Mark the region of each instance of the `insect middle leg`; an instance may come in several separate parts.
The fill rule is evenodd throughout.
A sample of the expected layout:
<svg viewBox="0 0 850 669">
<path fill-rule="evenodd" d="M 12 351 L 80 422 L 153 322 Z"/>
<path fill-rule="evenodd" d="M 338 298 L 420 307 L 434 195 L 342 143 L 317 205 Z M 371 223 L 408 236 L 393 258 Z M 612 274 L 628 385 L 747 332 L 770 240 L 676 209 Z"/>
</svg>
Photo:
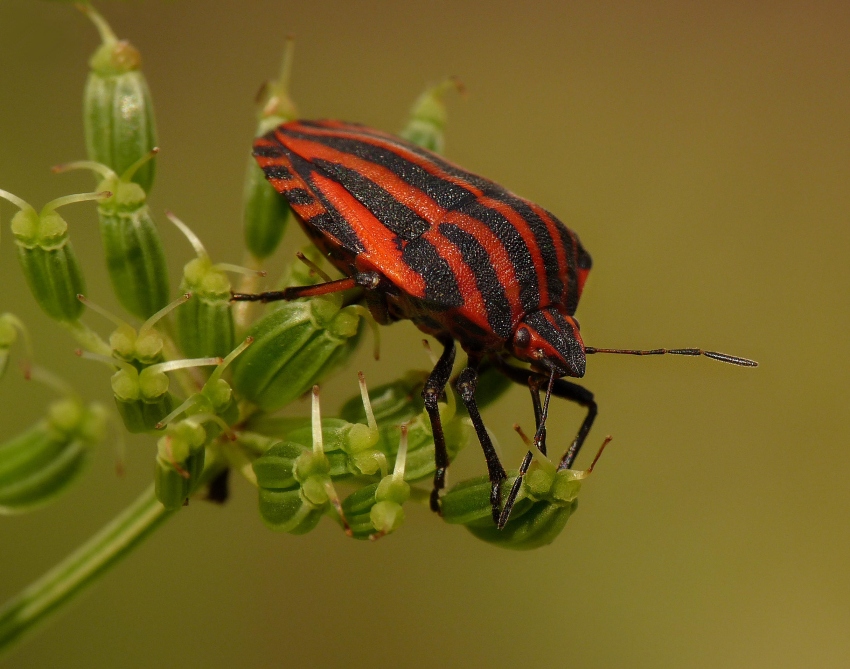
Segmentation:
<svg viewBox="0 0 850 669">
<path fill-rule="evenodd" d="M 501 485 L 507 476 L 480 415 L 475 398 L 478 375 L 474 367 L 468 366 L 458 376 L 456 386 L 463 402 L 466 407 L 485 455 L 491 487 L 490 503 L 494 522 L 498 525 L 500 517 Z"/>
<path fill-rule="evenodd" d="M 442 354 L 428 378 L 422 391 L 422 397 L 431 423 L 435 449 L 435 471 L 433 487 L 430 498 L 430 506 L 432 511 L 440 513 L 440 492 L 445 486 L 445 475 L 449 462 L 446 444 L 439 412 L 438 401 L 449 379 L 455 358 L 455 344 L 453 338 L 447 337 L 440 340 L 444 347 Z"/>
</svg>

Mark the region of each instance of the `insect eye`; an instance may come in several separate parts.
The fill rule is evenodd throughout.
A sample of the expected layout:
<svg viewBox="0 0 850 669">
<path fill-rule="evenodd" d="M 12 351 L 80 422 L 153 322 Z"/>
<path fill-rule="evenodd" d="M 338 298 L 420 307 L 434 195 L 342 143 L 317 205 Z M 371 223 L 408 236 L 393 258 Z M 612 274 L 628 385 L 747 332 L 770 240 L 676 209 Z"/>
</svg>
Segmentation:
<svg viewBox="0 0 850 669">
<path fill-rule="evenodd" d="M 524 327 L 520 327 L 515 336 L 515 346 L 520 349 L 525 348 L 529 345 L 531 340 L 531 336 L 529 330 Z"/>
</svg>

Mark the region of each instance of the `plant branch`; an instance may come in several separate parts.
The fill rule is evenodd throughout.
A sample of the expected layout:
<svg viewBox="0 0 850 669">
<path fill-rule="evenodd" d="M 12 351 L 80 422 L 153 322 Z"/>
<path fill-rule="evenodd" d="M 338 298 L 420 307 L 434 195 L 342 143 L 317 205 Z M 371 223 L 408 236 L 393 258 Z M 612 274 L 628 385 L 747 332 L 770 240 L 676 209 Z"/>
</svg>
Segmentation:
<svg viewBox="0 0 850 669">
<path fill-rule="evenodd" d="M 26 635 L 95 581 L 128 554 L 175 512 L 165 508 L 157 501 L 152 484 L 142 495 L 87 542 L 64 560 L 5 604 L 0 611 L 0 656 L 7 652 Z"/>
</svg>

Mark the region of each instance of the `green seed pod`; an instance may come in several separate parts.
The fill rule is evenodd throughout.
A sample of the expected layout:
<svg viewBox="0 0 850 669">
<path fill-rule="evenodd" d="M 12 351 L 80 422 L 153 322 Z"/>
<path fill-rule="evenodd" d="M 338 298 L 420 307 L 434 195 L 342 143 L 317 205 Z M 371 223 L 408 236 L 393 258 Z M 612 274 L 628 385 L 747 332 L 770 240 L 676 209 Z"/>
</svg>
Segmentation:
<svg viewBox="0 0 850 669">
<path fill-rule="evenodd" d="M 310 448 L 300 443 L 276 441 L 266 452 L 252 463 L 258 486 L 262 488 L 281 490 L 291 489 L 299 486 L 299 482 L 295 477 L 295 468 L 297 459 L 305 453 L 309 452 Z M 328 462 L 328 474 L 333 480 L 350 476 L 348 457 L 343 451 L 329 451 L 325 453 Z M 245 435 L 241 432 L 240 439 Z"/>
<path fill-rule="evenodd" d="M 394 461 L 400 437 L 399 424 L 408 422 L 408 451 L 404 480 L 412 482 L 432 476 L 435 470 L 433 436 L 430 419 L 424 410 L 420 392 L 429 373 L 421 371 L 409 371 L 399 380 L 375 388 L 369 395 L 379 429 L 379 439 L 375 447 Z M 453 393 L 450 389 L 447 394 L 448 403 L 439 403 L 445 439 L 450 460 L 467 444 L 468 431 L 464 418 L 456 414 L 456 401 Z M 366 417 L 363 401 L 358 397 L 352 397 L 342 407 L 340 414 L 345 420 L 364 421 Z"/>
<path fill-rule="evenodd" d="M 175 402 L 174 398 L 169 391 L 170 382 L 166 373 L 175 370 L 195 367 L 222 364 L 222 358 L 209 358 L 177 360 L 162 362 L 147 366 L 137 366 L 119 358 L 78 351 L 78 355 L 84 358 L 101 362 L 118 369 L 110 379 L 117 408 L 128 431 L 132 433 L 144 432 L 161 428 L 163 422 L 172 412 Z"/>
<path fill-rule="evenodd" d="M 356 476 L 386 476 L 388 471 L 387 455 L 377 447 L 379 439 L 379 431 L 370 402 L 364 375 L 361 371 L 358 376 L 366 423 L 350 423 L 341 419 L 327 419 L 322 422 L 322 436 L 326 452 L 342 451 L 348 455 L 349 461 L 348 465 L 350 473 Z M 288 438 L 301 443 L 307 443 L 305 430 L 297 428 L 288 433 Z"/>
<path fill-rule="evenodd" d="M 557 468 L 537 452 L 538 459 L 531 464 L 523 480 L 508 522 L 500 531 L 493 521 L 490 502 L 491 485 L 488 476 L 477 477 L 454 486 L 442 499 L 441 510 L 445 522 L 465 525 L 470 532 L 478 538 L 503 548 L 518 550 L 527 550 L 549 544 L 558 536 L 577 507 L 581 481 L 589 476 L 610 438 L 603 444 L 587 471 Z M 503 507 L 518 474 L 514 470 L 501 485 L 501 502 Z"/>
<path fill-rule="evenodd" d="M 266 524 L 274 530 L 300 534 L 313 529 L 323 513 L 333 508 L 341 525 L 350 535 L 350 530 L 332 481 L 333 464 L 324 450 L 318 386 L 314 386 L 312 393 L 312 449 L 290 442 L 275 444 L 253 463 L 259 489 L 259 510 Z"/>
<path fill-rule="evenodd" d="M 243 219 L 245 243 L 248 250 L 258 262 L 273 254 L 281 240 L 291 213 L 287 200 L 276 191 L 257 164 L 253 157 L 249 155 L 243 191 Z M 288 92 L 294 49 L 294 39 L 288 38 L 286 45 L 279 78 L 264 87 L 262 103 L 258 116 L 257 136 L 262 136 L 278 125 L 296 118 L 297 112 Z"/>
<path fill-rule="evenodd" d="M 301 489 L 282 490 L 259 488 L 259 510 L 264 523 L 272 530 L 298 535 L 306 533 L 314 529 L 325 512 L 325 505 L 317 506 L 305 499 Z"/>
<path fill-rule="evenodd" d="M 86 408 L 76 399 L 64 399 L 53 403 L 48 410 L 47 417 L 23 433 L 0 445 L 0 513 L 9 514 L 28 511 L 44 505 L 66 490 L 85 467 L 91 449 L 103 440 L 106 417 L 105 409 L 99 404 L 93 403 Z"/>
<path fill-rule="evenodd" d="M 356 305 L 342 307 L 342 296 L 337 294 L 286 303 L 257 322 L 248 332 L 256 343 L 234 362 L 233 387 L 242 396 L 266 411 L 276 411 L 303 394 L 314 384 L 327 376 L 348 360 L 358 343 L 363 307 Z"/>
<path fill-rule="evenodd" d="M 157 455 L 155 467 L 155 492 L 158 500 L 168 509 L 175 509 L 183 506 L 198 484 L 204 467 L 205 457 L 205 444 L 208 440 L 208 436 L 198 417 L 194 417 L 169 426 L 166 435 L 157 441 Z"/>
<path fill-rule="evenodd" d="M 91 161 L 79 161 L 53 167 L 53 171 L 58 173 L 74 169 L 89 169 L 101 177 L 99 189 L 113 193 L 99 203 L 98 209 L 101 237 L 108 271 L 113 289 L 122 306 L 130 313 L 141 319 L 146 319 L 167 305 L 169 298 L 169 284 L 166 260 L 161 238 L 152 218 L 144 190 L 130 179 L 157 154 L 158 149 L 152 149 L 125 170 L 120 176 L 106 165 Z"/>
<path fill-rule="evenodd" d="M 119 40 L 106 22 L 88 3 L 79 6 L 93 22 L 99 31 L 102 42 L 89 61 L 91 69 L 85 88 L 83 113 L 87 152 L 90 159 L 106 165 L 119 174 L 123 172 L 151 151 L 157 144 L 152 100 L 145 78 L 140 70 L 141 58 L 138 50 L 125 40 Z M 155 165 L 149 162 L 134 173 L 133 180 L 146 192 L 150 191 L 154 178 Z"/>
<path fill-rule="evenodd" d="M 229 265 L 214 265 L 200 240 L 189 228 L 169 212 L 168 217 L 186 236 L 196 251 L 197 257 L 184 266 L 181 291 L 191 293 L 194 299 L 177 313 L 177 334 L 178 342 L 184 354 L 191 357 L 226 356 L 235 346 L 235 330 L 231 306 L 231 284 L 224 269 L 236 269 Z"/>
<path fill-rule="evenodd" d="M 48 203 L 38 212 L 26 202 L 6 191 L 0 189 L 0 197 L 13 203 L 21 209 L 12 217 L 11 228 L 23 272 L 35 300 L 48 316 L 61 322 L 73 322 L 78 320 L 85 308 L 77 299 L 77 295 L 86 292 L 83 275 L 69 238 L 67 222 L 54 210 L 58 207 L 75 202 L 103 199 L 112 195 L 108 192 L 90 193 L 58 198 Z"/>
<path fill-rule="evenodd" d="M 396 530 L 404 521 L 403 504 L 410 498 L 410 486 L 404 481 L 407 447 L 407 428 L 403 425 L 401 429 L 401 435 L 395 467 L 393 473 L 385 477 L 378 483 L 367 486 L 351 494 L 342 504 L 343 512 L 350 525 L 354 538 L 375 540 Z"/>
<path fill-rule="evenodd" d="M 441 154 L 444 148 L 444 132 L 447 116 L 444 98 L 445 93 L 452 89 L 463 92 L 463 86 L 458 79 L 451 77 L 437 85 L 427 88 L 416 101 L 412 107 L 407 125 L 400 133 L 401 137 L 422 147 Z"/>
<path fill-rule="evenodd" d="M 12 347 L 17 342 L 19 334 L 22 335 L 28 355 L 28 359 L 24 363 L 25 375 L 29 374 L 29 367 L 32 357 L 32 351 L 28 333 L 22 321 L 12 314 L 7 312 L 0 315 L 0 378 L 1 380 L 8 366 L 10 358 L 10 351 Z"/>
</svg>

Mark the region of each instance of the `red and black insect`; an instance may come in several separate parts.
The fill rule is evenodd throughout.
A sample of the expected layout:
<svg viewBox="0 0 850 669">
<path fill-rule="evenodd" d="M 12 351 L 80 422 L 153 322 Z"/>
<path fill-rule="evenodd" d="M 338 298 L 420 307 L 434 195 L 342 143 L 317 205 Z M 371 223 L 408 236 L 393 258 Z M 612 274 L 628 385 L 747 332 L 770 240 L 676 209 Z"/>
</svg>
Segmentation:
<svg viewBox="0 0 850 669">
<path fill-rule="evenodd" d="M 502 509 L 500 487 L 507 476 L 484 426 L 474 398 L 478 375 L 483 365 L 492 365 L 516 382 L 530 386 L 538 426 L 534 444 L 545 454 L 545 424 L 551 394 L 586 406 L 587 414 L 574 440 L 561 459 L 559 468 L 571 467 L 595 419 L 598 410 L 592 392 L 560 377 L 583 378 L 587 354 L 600 352 L 703 355 L 734 364 L 754 366 L 752 361 L 698 349 L 615 350 L 585 347 L 574 315 L 592 260 L 575 234 L 544 208 L 515 195 L 495 183 L 461 169 L 437 155 L 394 136 L 359 125 L 333 121 L 296 121 L 284 124 L 254 142 L 254 156 L 272 185 L 288 200 L 310 238 L 346 278 L 314 286 L 257 294 L 234 294 L 234 300 L 266 301 L 292 299 L 363 287 L 365 301 L 379 324 L 408 319 L 443 344 L 443 352 L 424 386 L 423 399 L 434 429 L 436 469 L 430 507 L 438 512 L 448 459 L 436 401 L 450 379 L 457 341 L 469 357 L 455 384 L 470 416 L 485 455 L 492 487 L 491 500 L 494 521 L 500 528 L 506 523 L 532 455 L 528 452 Z M 530 370 L 507 364 L 508 356 L 530 364 Z M 539 390 L 545 385 L 546 391 L 542 404 Z"/>
</svg>

